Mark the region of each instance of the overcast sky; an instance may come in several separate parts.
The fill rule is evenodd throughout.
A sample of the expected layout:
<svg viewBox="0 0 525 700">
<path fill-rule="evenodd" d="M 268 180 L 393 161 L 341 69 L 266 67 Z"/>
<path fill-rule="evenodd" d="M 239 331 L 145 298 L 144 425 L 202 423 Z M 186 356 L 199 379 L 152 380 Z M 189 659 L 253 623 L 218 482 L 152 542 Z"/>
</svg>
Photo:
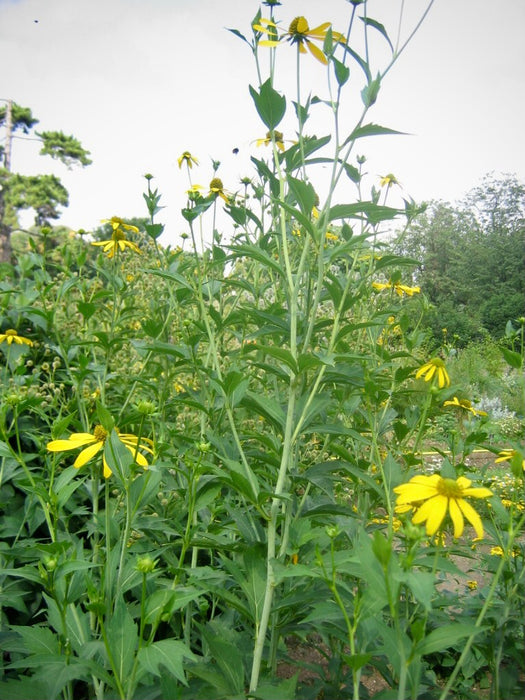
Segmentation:
<svg viewBox="0 0 525 700">
<path fill-rule="evenodd" d="M 70 192 L 70 203 L 60 222 L 74 229 L 96 227 L 102 218 L 146 216 L 142 198 L 145 172 L 153 173 L 166 207 L 159 220 L 168 224 L 164 242 L 176 244 L 185 224 L 179 215 L 188 181 L 177 168 L 177 157 L 188 149 L 201 160 L 193 180 L 207 187 L 212 176 L 211 158 L 222 161 L 219 173 L 228 189 L 236 190 L 241 176 L 250 175 L 249 155 L 264 155 L 252 142 L 265 134 L 248 94 L 248 84 L 257 85 L 255 66 L 249 48 L 224 28 L 233 27 L 250 36 L 250 23 L 260 4 L 253 0 L 0 0 L 0 97 L 31 108 L 41 130 L 59 130 L 74 134 L 91 153 L 94 165 L 71 171 L 38 154 L 37 142 L 17 140 L 13 143 L 12 170 L 26 174 L 55 172 Z M 358 152 L 366 155 L 371 185 L 381 175 L 392 171 L 402 183 L 405 193 L 418 201 L 434 199 L 458 200 L 488 172 L 513 173 L 525 181 L 525 148 L 523 132 L 525 105 L 525 0 L 436 0 L 422 28 L 386 78 L 369 120 L 412 135 L 362 140 Z M 331 20 L 335 29 L 345 31 L 351 6 L 346 0 L 283 0 L 278 12 L 285 28 L 296 15 L 304 15 L 311 26 Z M 396 35 L 399 0 L 369 0 L 369 16 L 384 23 L 392 37 Z M 303 62 L 305 85 L 326 98 L 322 68 L 308 55 Z M 279 48 L 278 87 L 285 88 L 293 70 L 293 49 L 287 45 Z M 405 0 L 408 22 L 403 29 L 405 36 L 425 0 Z M 357 67 L 350 74 L 356 90 L 362 87 L 362 74 Z M 306 126 L 322 136 L 322 121 Z M 381 68 L 381 38 L 374 69 Z M 346 108 L 351 125 L 352 104 Z"/>
</svg>

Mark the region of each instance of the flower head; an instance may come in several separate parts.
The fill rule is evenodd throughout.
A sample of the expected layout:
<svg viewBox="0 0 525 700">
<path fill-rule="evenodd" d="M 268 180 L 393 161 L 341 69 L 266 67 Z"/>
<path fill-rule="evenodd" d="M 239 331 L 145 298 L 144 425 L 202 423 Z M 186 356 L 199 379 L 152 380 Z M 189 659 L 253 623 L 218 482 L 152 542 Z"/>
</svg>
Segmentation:
<svg viewBox="0 0 525 700">
<path fill-rule="evenodd" d="M 427 382 L 431 381 L 434 377 L 437 377 L 439 389 L 450 386 L 450 379 L 445 367 L 444 361 L 439 358 L 433 358 L 420 367 L 416 374 L 416 378 L 420 378 L 423 377 Z"/>
<path fill-rule="evenodd" d="M 403 285 L 398 282 L 391 282 L 385 283 L 373 282 L 372 287 L 377 290 L 380 291 L 387 289 L 393 289 L 401 298 L 405 294 L 412 296 L 417 293 L 421 291 L 419 286 L 413 287 Z"/>
<path fill-rule="evenodd" d="M 198 160 L 188 151 L 184 151 L 178 159 L 178 165 L 180 170 L 185 163 L 190 170 L 193 166 L 193 164 L 198 165 Z"/>
<path fill-rule="evenodd" d="M 448 400 L 443 403 L 443 406 L 451 406 L 456 407 L 465 411 L 469 412 L 473 415 L 487 416 L 487 412 L 480 410 L 474 408 L 469 400 L 465 399 L 459 399 L 455 395 L 452 400 Z"/>
<path fill-rule="evenodd" d="M 285 149 L 282 132 L 275 130 L 273 132 L 273 136 L 275 140 L 276 145 L 279 150 L 284 151 Z M 268 146 L 272 144 L 272 132 L 270 131 L 268 131 L 265 138 L 261 138 L 256 140 L 257 147 L 263 146 Z"/>
<path fill-rule="evenodd" d="M 0 343 L 6 342 L 9 346 L 13 343 L 20 345 L 24 345 L 32 346 L 34 342 L 29 339 L 18 335 L 17 331 L 13 329 L 7 329 L 6 331 L 0 334 Z"/>
<path fill-rule="evenodd" d="M 396 177 L 391 173 L 388 174 L 384 176 L 381 176 L 380 182 L 380 186 L 389 188 L 393 185 L 400 185 L 400 184 Z"/>
<path fill-rule="evenodd" d="M 328 29 L 331 25 L 329 21 L 311 29 L 310 28 L 307 21 L 304 16 L 298 16 L 292 20 L 287 31 L 279 37 L 276 24 L 272 20 L 261 19 L 257 25 L 253 25 L 254 30 L 266 34 L 269 38 L 259 42 L 260 45 L 274 47 L 278 45 L 280 41 L 285 40 L 292 44 L 296 44 L 300 53 L 307 53 L 307 48 L 313 56 L 324 65 L 327 65 L 328 61 L 322 50 L 312 42 L 317 41 L 324 42 Z M 344 42 L 344 36 L 338 32 L 332 32 L 333 40 L 340 42 Z"/>
<path fill-rule="evenodd" d="M 137 245 L 126 238 L 126 231 L 138 233 L 139 229 L 135 226 L 130 224 L 126 224 L 120 217 L 112 217 L 112 218 L 103 220 L 102 223 L 107 223 L 111 224 L 113 231 L 111 239 L 103 241 L 97 241 L 90 243 L 95 246 L 103 246 L 103 253 L 107 253 L 109 258 L 113 258 L 118 251 L 123 252 L 127 247 L 133 251 L 140 254 L 141 252 Z"/>
<path fill-rule="evenodd" d="M 77 456 L 73 465 L 77 469 L 83 466 L 103 449 L 109 434 L 101 425 L 96 425 L 92 433 L 73 433 L 66 439 L 53 440 L 47 444 L 47 449 L 53 452 L 66 451 L 85 447 Z M 139 438 L 132 434 L 124 434 L 115 429 L 120 440 L 132 454 L 136 462 L 144 468 L 148 468 L 148 462 L 140 450 L 153 454 L 153 442 L 149 439 L 143 437 Z M 109 478 L 112 473 L 103 454 L 103 472 L 105 478 Z"/>
<path fill-rule="evenodd" d="M 106 223 L 111 224 L 114 233 L 119 230 L 123 231 L 127 231 L 137 233 L 140 231 L 136 226 L 126 223 L 119 217 L 114 216 L 109 219 L 105 219 L 100 223 Z"/>
<path fill-rule="evenodd" d="M 448 510 L 454 526 L 454 537 L 458 539 L 462 535 L 464 527 L 464 515 L 472 525 L 478 538 L 483 538 L 483 528 L 481 518 L 474 508 L 465 499 L 466 497 L 483 498 L 491 497 L 492 493 L 489 489 L 482 487 L 471 487 L 471 481 L 463 476 L 455 480 L 441 477 L 438 473 L 430 476 L 419 475 L 414 477 L 407 483 L 394 488 L 394 492 L 398 494 L 396 502 L 396 512 L 405 511 L 408 504 L 417 508 L 412 520 L 413 524 L 420 524 L 426 521 L 426 533 L 431 536 L 438 531 Z"/>
<path fill-rule="evenodd" d="M 525 470 L 525 459 L 523 455 L 519 450 L 515 449 L 506 449 L 499 452 L 498 457 L 494 460 L 496 464 L 497 463 L 505 462 L 514 463 L 519 463 L 521 459 L 522 470 Z"/>
<path fill-rule="evenodd" d="M 224 189 L 223 183 L 221 179 L 215 176 L 211 181 L 209 185 L 210 191 L 209 195 L 217 195 L 221 197 L 226 203 L 230 203 L 230 199 Z"/>
</svg>

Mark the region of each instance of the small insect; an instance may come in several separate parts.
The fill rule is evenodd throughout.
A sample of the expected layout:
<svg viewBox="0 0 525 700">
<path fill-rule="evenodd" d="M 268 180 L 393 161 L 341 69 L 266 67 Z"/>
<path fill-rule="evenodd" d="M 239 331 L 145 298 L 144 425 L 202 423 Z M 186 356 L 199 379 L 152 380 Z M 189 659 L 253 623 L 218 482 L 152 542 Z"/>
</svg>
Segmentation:
<svg viewBox="0 0 525 700">
<path fill-rule="evenodd" d="M 237 155 L 239 152 L 239 148 L 236 147 L 232 149 L 232 154 Z"/>
</svg>

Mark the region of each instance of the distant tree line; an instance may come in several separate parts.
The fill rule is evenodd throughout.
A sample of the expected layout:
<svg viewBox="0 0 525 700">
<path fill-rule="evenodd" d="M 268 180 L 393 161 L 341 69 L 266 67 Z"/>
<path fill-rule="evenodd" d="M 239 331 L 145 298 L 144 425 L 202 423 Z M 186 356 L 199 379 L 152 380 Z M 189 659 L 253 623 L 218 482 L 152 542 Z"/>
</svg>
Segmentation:
<svg viewBox="0 0 525 700">
<path fill-rule="evenodd" d="M 497 339 L 503 337 L 507 323 L 525 315 L 525 186 L 512 175 L 497 177 L 488 174 L 479 186 L 473 189 L 462 202 L 456 205 L 441 201 L 432 201 L 426 211 L 416 219 L 396 246 L 396 252 L 409 256 L 419 261 L 414 273 L 414 282 L 420 286 L 431 303 L 424 322 L 437 345 L 441 341 L 445 328 L 447 337 L 460 347 L 488 336 Z"/>
</svg>

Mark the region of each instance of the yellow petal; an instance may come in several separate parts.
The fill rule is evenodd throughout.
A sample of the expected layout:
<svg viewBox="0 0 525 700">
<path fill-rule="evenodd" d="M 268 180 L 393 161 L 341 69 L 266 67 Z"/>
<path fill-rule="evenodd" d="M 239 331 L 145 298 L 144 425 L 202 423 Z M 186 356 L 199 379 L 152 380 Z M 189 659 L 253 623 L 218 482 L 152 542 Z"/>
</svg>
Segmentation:
<svg viewBox="0 0 525 700">
<path fill-rule="evenodd" d="M 463 495 L 471 497 L 480 498 L 487 498 L 492 497 L 493 493 L 490 489 L 483 487 L 474 487 L 463 490 Z"/>
<path fill-rule="evenodd" d="M 315 36 L 319 38 L 324 39 L 324 37 L 328 28 L 329 28 L 331 24 L 330 22 L 326 22 L 319 26 L 310 30 L 308 33 L 311 36 Z"/>
<path fill-rule="evenodd" d="M 323 52 L 316 45 L 309 41 L 307 41 L 308 48 L 314 57 L 324 65 L 327 65 L 328 63 L 327 59 Z"/>
<path fill-rule="evenodd" d="M 462 513 L 458 505 L 458 502 L 454 499 L 450 499 L 449 508 L 450 515 L 454 525 L 454 538 L 458 538 L 462 535 L 464 527 L 464 522 Z"/>
<path fill-rule="evenodd" d="M 475 531 L 478 538 L 483 538 L 483 527 L 481 519 L 479 515 L 475 510 L 466 500 L 462 499 L 457 499 L 457 503 L 459 507 L 467 519 L 472 525 Z"/>
<path fill-rule="evenodd" d="M 62 451 L 75 449 L 84 445 L 87 445 L 97 440 L 91 433 L 75 433 L 70 435 L 68 439 L 61 439 L 52 441 L 47 444 L 47 449 L 51 451 Z"/>
<path fill-rule="evenodd" d="M 446 514 L 448 499 L 444 496 L 438 495 L 426 501 L 417 511 L 413 518 L 413 524 L 419 524 L 426 521 L 426 531 L 428 535 L 434 535 L 439 528 Z"/>
<path fill-rule="evenodd" d="M 104 455 L 103 456 L 103 474 L 106 479 L 109 478 L 112 474 L 112 472 L 108 465 Z"/>
<path fill-rule="evenodd" d="M 91 445 L 83 450 L 77 457 L 73 465 L 77 469 L 83 466 L 95 456 L 102 448 L 104 443 L 98 440 L 95 444 Z"/>
</svg>

